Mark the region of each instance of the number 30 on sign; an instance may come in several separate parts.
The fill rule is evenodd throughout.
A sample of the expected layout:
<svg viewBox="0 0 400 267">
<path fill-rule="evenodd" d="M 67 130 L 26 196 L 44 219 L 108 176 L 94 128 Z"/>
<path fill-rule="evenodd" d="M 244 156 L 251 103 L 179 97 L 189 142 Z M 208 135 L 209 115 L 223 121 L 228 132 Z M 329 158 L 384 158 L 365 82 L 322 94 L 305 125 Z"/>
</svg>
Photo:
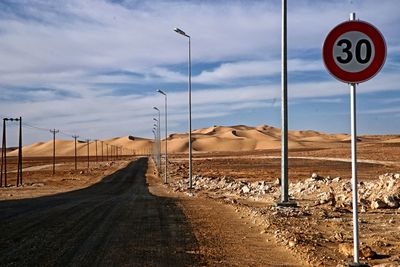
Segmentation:
<svg viewBox="0 0 400 267">
<path fill-rule="evenodd" d="M 338 25 L 329 33 L 325 40 L 323 47 L 323 59 L 326 67 L 333 76 L 339 80 L 348 83 L 358 83 L 363 82 L 371 78 L 379 72 L 385 61 L 386 55 L 386 45 L 382 34 L 372 25 L 363 21 L 349 21 Z"/>
</svg>

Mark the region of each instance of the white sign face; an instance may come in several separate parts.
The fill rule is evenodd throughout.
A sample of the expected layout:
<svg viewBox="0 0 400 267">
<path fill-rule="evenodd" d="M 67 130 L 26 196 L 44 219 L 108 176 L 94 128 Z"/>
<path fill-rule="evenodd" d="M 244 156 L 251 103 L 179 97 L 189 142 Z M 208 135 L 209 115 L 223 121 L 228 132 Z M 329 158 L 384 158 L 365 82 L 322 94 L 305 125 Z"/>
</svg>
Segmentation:
<svg viewBox="0 0 400 267">
<path fill-rule="evenodd" d="M 369 36 L 359 31 L 351 31 L 343 34 L 339 36 L 335 42 L 333 49 L 333 58 L 338 67 L 343 70 L 347 72 L 360 72 L 364 70 L 369 67 L 373 60 L 375 56 L 375 47 L 372 41 Z"/>
</svg>

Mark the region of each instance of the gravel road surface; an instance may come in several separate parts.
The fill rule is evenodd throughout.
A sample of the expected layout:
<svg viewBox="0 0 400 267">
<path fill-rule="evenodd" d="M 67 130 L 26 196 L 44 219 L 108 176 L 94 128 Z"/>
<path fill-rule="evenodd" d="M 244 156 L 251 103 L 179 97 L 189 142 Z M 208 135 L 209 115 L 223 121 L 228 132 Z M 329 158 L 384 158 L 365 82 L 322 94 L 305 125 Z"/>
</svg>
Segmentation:
<svg viewBox="0 0 400 267">
<path fill-rule="evenodd" d="M 4 201 L 0 202 L 0 266 L 200 266 L 204 265 L 202 258 L 196 252 L 198 246 L 189 224 L 182 210 L 172 198 L 153 196 L 148 190 L 145 177 L 148 162 L 147 158 L 141 158 L 113 174 L 104 178 L 101 182 L 80 190 L 38 198 L 23 200 Z"/>
</svg>

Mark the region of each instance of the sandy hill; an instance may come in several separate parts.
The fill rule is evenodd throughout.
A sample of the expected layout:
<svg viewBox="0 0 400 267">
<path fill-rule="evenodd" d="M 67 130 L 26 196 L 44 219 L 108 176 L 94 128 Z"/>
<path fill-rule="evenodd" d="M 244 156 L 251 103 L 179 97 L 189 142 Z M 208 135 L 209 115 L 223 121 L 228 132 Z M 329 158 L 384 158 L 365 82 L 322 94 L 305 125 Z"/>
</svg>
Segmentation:
<svg viewBox="0 0 400 267">
<path fill-rule="evenodd" d="M 279 149 L 281 145 L 280 135 L 281 135 L 280 129 L 265 125 L 258 126 L 254 127 L 242 125 L 234 126 L 213 126 L 192 131 L 193 149 L 196 152 L 225 151 L 245 151 L 267 149 Z M 339 143 L 348 142 L 350 138 L 349 135 L 341 134 L 329 134 L 313 131 L 289 131 L 289 148 L 320 147 L 329 147 Z M 111 145 L 115 145 L 124 147 L 124 154 L 132 154 L 132 150 L 137 154 L 148 153 L 151 149 L 153 144 L 152 140 L 143 138 L 128 136 L 130 137 L 120 137 L 107 140 L 99 140 L 97 143 L 98 155 L 101 155 L 101 141 L 103 141 L 103 153 L 106 154 L 106 144 Z M 168 151 L 172 153 L 182 153 L 188 151 L 188 137 L 186 133 L 183 134 L 171 134 L 168 138 Z M 53 146 L 52 140 L 44 143 L 36 143 L 23 148 L 23 152 L 24 156 L 52 156 Z M 74 156 L 74 140 L 56 140 L 56 154 L 60 156 Z M 78 150 L 78 155 L 87 155 L 87 145 L 83 142 L 79 142 L 77 146 Z M 95 155 L 95 151 L 96 147 L 94 141 L 90 141 L 90 155 Z M 10 155 L 15 156 L 17 151 L 9 152 Z M 164 149 L 165 139 L 162 142 L 162 152 Z M 392 143 L 398 140 L 393 138 Z"/>
<path fill-rule="evenodd" d="M 264 125 L 253 127 L 242 125 L 234 126 L 213 126 L 208 128 L 204 128 L 193 131 L 192 135 L 194 151 L 202 152 L 211 151 L 239 151 L 267 149 L 279 149 L 281 145 L 281 130 L 268 125 Z M 344 134 L 329 134 L 313 131 L 289 131 L 289 148 L 302 148 L 316 145 L 320 147 L 328 146 L 333 143 L 342 142 L 350 137 Z M 176 134 L 170 136 L 168 143 L 169 150 L 176 152 L 186 152 L 188 140 L 186 134 Z"/>
<path fill-rule="evenodd" d="M 127 154 L 131 155 L 132 151 L 136 153 L 148 153 L 152 146 L 152 141 L 148 139 L 129 136 L 125 137 L 121 137 L 104 140 L 97 140 L 97 152 L 100 157 L 103 148 L 104 157 L 107 153 L 107 147 L 110 155 L 111 152 L 111 145 L 123 147 L 123 154 Z M 23 147 L 23 155 L 27 157 L 46 156 L 51 156 L 53 152 L 53 141 L 51 140 L 46 142 L 39 142 Z M 75 150 L 74 146 L 75 144 L 73 139 L 71 140 L 56 140 L 56 156 L 73 156 Z M 87 143 L 83 141 L 77 141 L 77 152 L 78 156 L 87 156 Z M 96 141 L 89 141 L 89 152 L 92 157 L 96 154 Z M 17 156 L 18 150 L 15 150 L 7 154 L 11 156 Z"/>
</svg>

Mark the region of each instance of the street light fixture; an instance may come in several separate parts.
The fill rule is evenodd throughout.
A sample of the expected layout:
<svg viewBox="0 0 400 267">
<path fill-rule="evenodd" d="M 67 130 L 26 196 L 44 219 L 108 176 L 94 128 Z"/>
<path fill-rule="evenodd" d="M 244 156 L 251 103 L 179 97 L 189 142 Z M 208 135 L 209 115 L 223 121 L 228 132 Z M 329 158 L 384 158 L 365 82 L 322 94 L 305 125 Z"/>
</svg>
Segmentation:
<svg viewBox="0 0 400 267">
<path fill-rule="evenodd" d="M 174 31 L 182 35 L 190 38 L 190 36 L 188 35 L 182 30 L 178 28 L 174 28 Z"/>
<path fill-rule="evenodd" d="M 159 164 L 159 171 L 161 171 L 161 127 L 160 110 L 156 107 L 154 107 L 152 108 L 158 112 L 158 146 L 159 152 L 158 156 Z"/>
<path fill-rule="evenodd" d="M 187 37 L 188 39 L 188 98 L 189 112 L 188 116 L 189 116 L 188 120 L 189 120 L 188 124 L 189 128 L 189 180 L 189 189 L 192 189 L 192 141 L 191 134 L 192 130 L 191 121 L 191 37 L 182 30 L 178 28 L 174 28 L 174 31 L 183 36 Z"/>
<path fill-rule="evenodd" d="M 163 95 L 164 95 L 165 99 L 165 112 L 164 110 L 165 116 L 165 181 L 163 182 L 167 183 L 167 170 L 168 160 L 167 143 L 167 124 L 167 94 L 161 90 L 157 90 L 157 92 Z"/>
<path fill-rule="evenodd" d="M 158 119 L 154 118 L 153 119 L 156 123 L 153 124 L 153 128 L 156 132 L 156 144 L 157 156 L 156 161 L 158 170 L 160 170 L 161 163 L 160 156 L 161 151 L 160 150 L 160 146 L 159 142 L 160 138 L 160 121 Z"/>
</svg>

